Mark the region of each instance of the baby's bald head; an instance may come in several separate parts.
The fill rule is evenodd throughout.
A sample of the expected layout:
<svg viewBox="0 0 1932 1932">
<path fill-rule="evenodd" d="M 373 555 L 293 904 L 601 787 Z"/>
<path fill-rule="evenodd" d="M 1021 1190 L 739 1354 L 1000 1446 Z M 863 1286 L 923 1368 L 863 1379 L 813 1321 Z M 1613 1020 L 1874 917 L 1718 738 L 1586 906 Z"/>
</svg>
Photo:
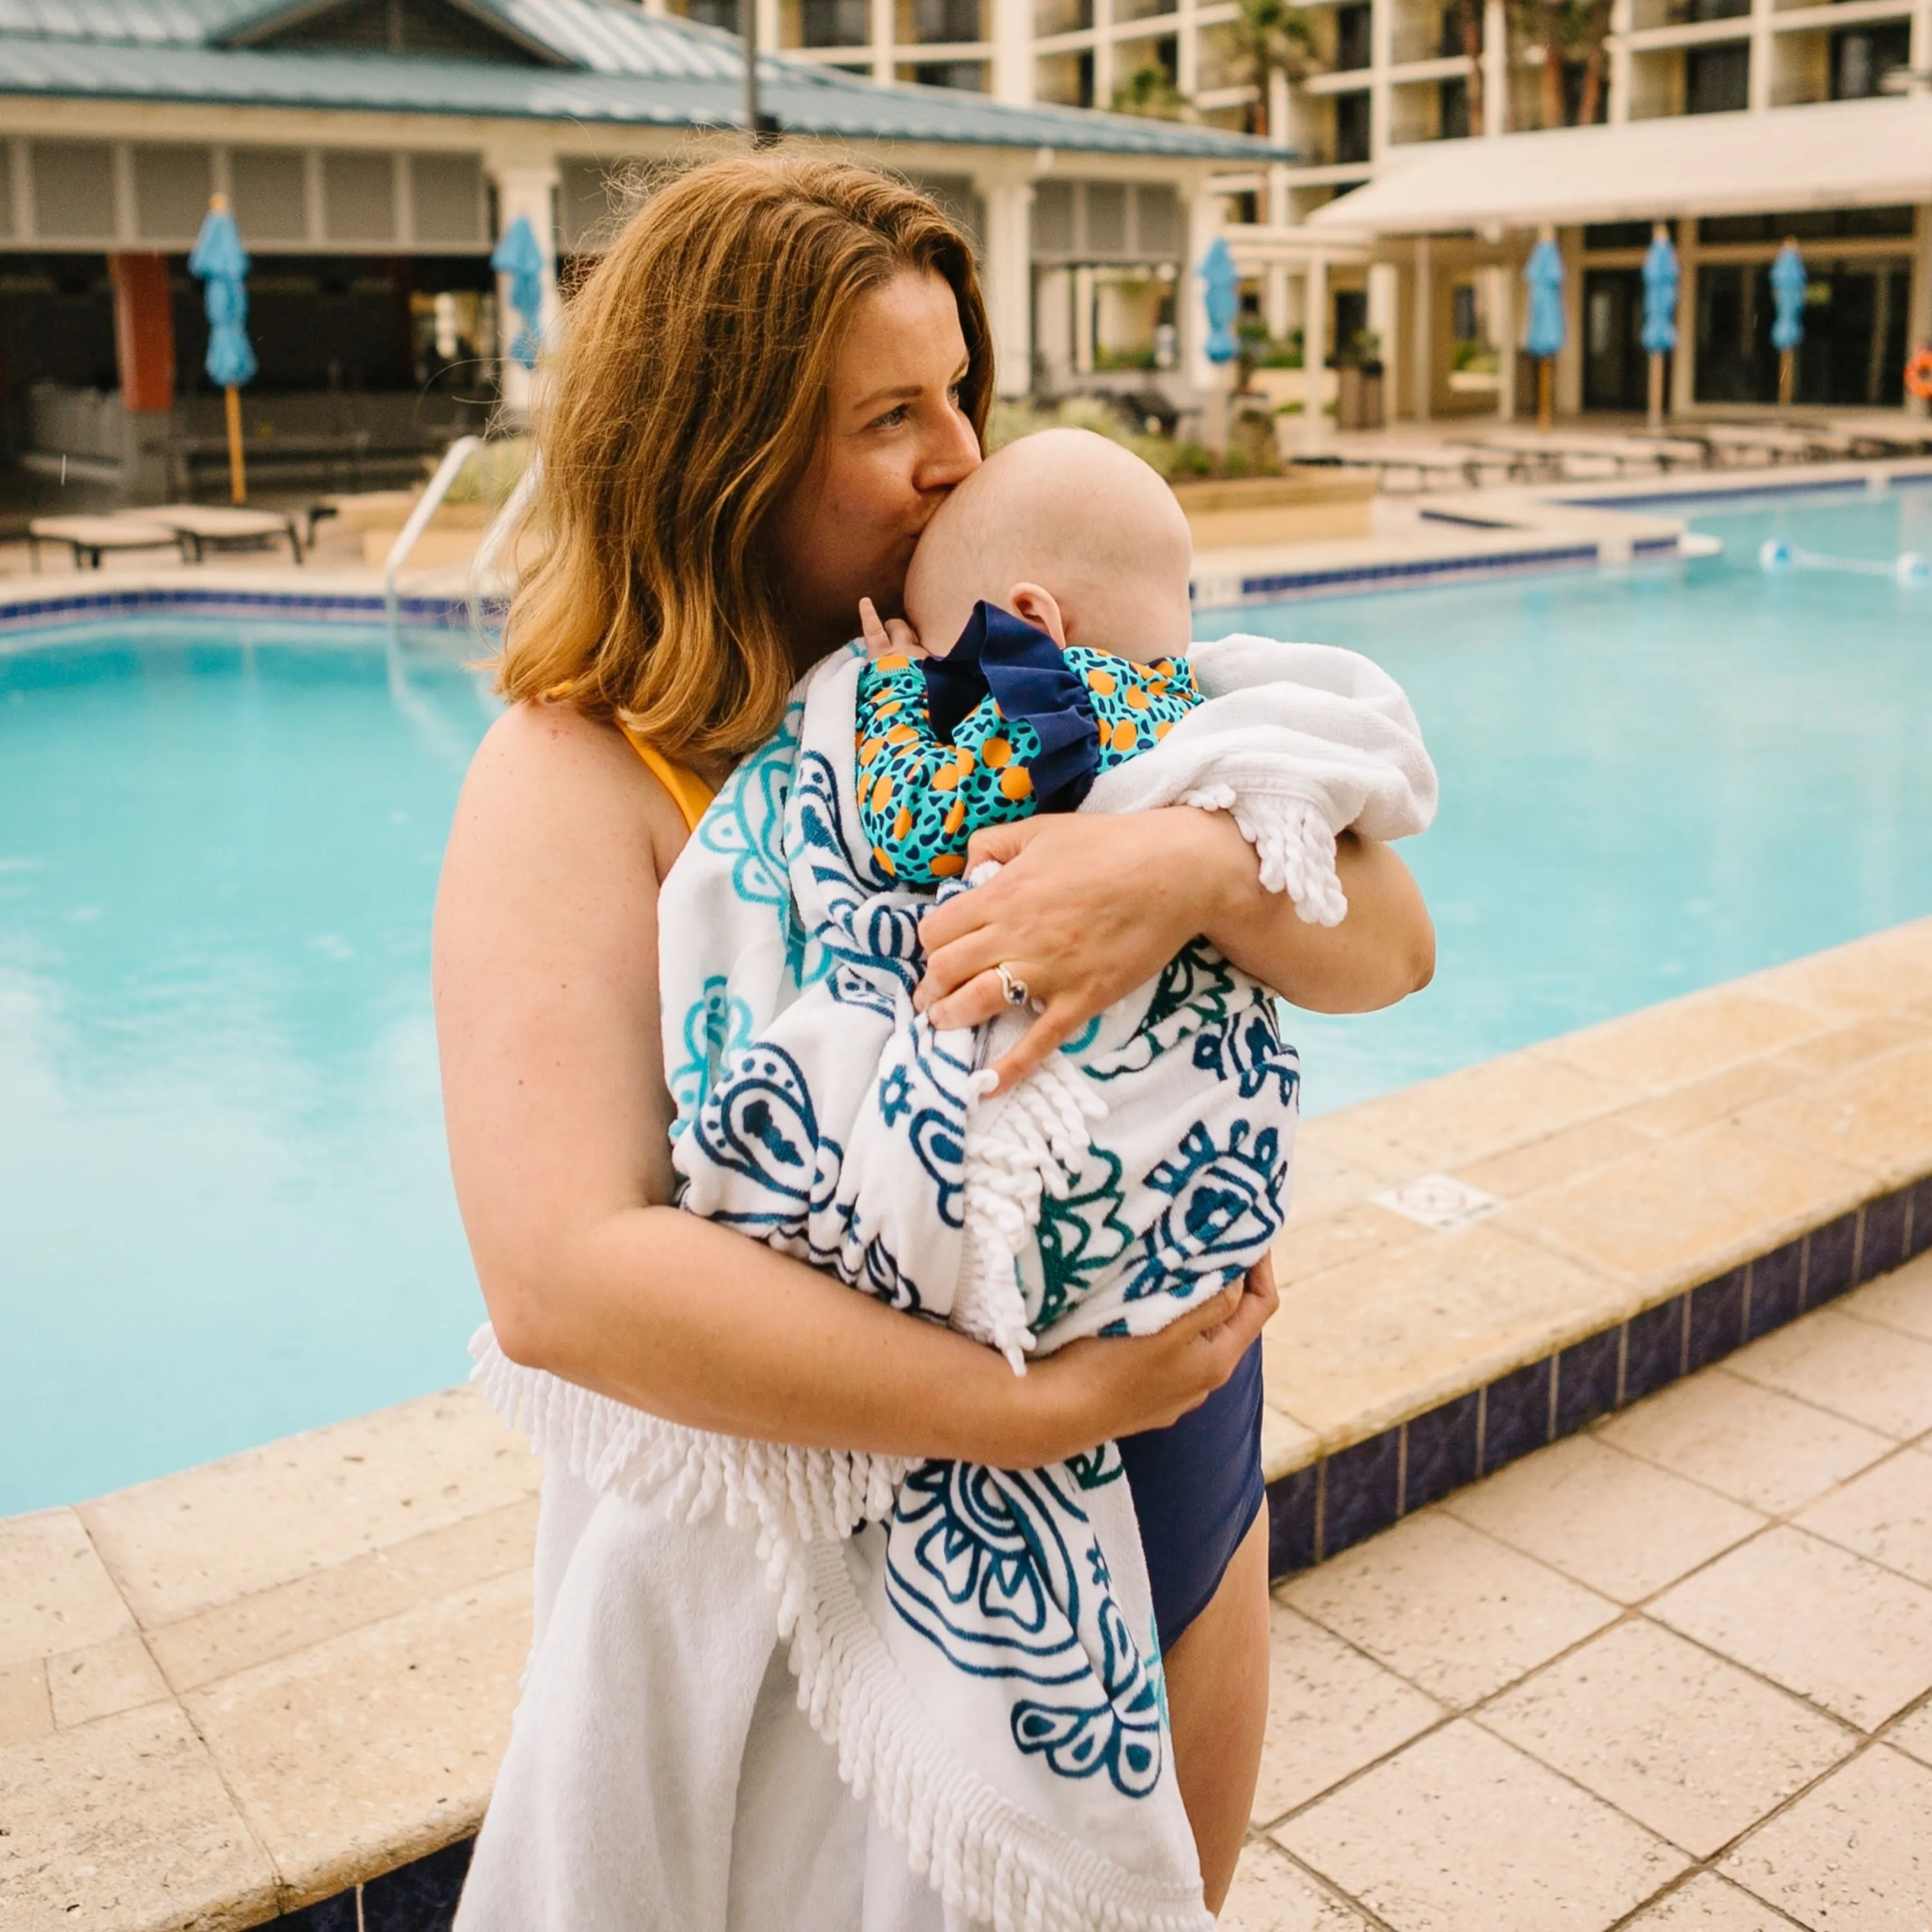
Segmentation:
<svg viewBox="0 0 1932 1932">
<path fill-rule="evenodd" d="M 1191 634 L 1191 537 L 1184 512 L 1159 474 L 1130 451 L 1090 430 L 1060 428 L 1031 434 L 998 451 L 958 486 L 928 525 L 914 553 L 904 592 L 906 615 L 927 648 L 941 655 L 952 647 L 980 599 L 1012 611 L 1016 586 L 1036 586 L 1051 593 L 1068 643 L 1082 644 L 1145 662 L 1186 651 Z"/>
</svg>

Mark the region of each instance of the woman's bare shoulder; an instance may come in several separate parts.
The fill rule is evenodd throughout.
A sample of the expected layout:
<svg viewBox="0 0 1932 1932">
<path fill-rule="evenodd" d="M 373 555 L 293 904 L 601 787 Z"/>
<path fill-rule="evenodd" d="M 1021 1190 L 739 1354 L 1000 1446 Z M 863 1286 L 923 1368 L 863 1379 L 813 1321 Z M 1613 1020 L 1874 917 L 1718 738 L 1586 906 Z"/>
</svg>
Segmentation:
<svg viewBox="0 0 1932 1932">
<path fill-rule="evenodd" d="M 683 820 L 670 796 L 616 728 L 566 706 L 523 703 L 512 706 L 491 725 L 474 756 L 458 806 L 452 844 L 479 839 L 504 861 L 521 852 L 542 856 L 546 869 L 595 870 L 614 862 L 631 869 L 640 854 L 648 858 L 653 884 L 668 867 L 684 839 Z"/>
</svg>

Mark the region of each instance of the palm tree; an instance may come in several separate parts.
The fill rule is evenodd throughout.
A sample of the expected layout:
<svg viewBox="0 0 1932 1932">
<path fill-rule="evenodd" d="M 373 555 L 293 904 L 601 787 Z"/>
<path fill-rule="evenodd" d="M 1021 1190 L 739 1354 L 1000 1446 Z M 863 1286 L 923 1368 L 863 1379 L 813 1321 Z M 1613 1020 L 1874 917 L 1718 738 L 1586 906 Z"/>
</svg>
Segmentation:
<svg viewBox="0 0 1932 1932">
<path fill-rule="evenodd" d="M 1191 104 L 1165 69 L 1156 62 L 1148 62 L 1134 70 L 1126 80 L 1116 86 L 1112 104 L 1114 111 L 1152 118 L 1173 120 L 1186 118 Z"/>
<path fill-rule="evenodd" d="M 1454 0 L 1453 13 L 1462 51 L 1472 65 L 1466 86 L 1470 132 L 1480 134 L 1484 129 L 1484 75 L 1483 68 L 1484 0 Z"/>
<path fill-rule="evenodd" d="M 1312 30 L 1308 14 L 1288 0 L 1240 0 L 1238 14 L 1230 28 L 1234 66 L 1256 88 L 1258 98 L 1250 115 L 1252 133 L 1272 136 L 1277 132 L 1268 126 L 1268 100 L 1271 77 L 1278 72 L 1292 82 L 1305 77 L 1317 64 Z"/>
<path fill-rule="evenodd" d="M 1511 63 L 1514 66 L 1515 48 L 1526 44 L 1540 44 L 1544 52 L 1539 90 L 1539 124 L 1546 128 L 1561 127 L 1568 122 L 1564 84 L 1566 68 L 1580 65 L 1583 70 L 1576 122 L 1582 125 L 1594 122 L 1600 110 L 1611 14 L 1611 0 L 1508 0 L 1504 13 L 1512 42 Z"/>
</svg>

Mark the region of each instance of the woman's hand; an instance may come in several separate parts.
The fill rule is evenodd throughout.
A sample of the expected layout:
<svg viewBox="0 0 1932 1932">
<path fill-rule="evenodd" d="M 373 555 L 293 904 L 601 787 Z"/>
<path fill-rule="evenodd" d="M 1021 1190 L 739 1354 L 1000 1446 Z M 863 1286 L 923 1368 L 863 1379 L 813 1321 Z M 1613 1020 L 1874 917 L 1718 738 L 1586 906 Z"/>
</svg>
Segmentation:
<svg viewBox="0 0 1932 1932">
<path fill-rule="evenodd" d="M 1364 1011 L 1391 1004 L 1426 983 L 1433 970 L 1433 932 L 1413 880 L 1388 847 L 1342 835 L 1336 865 L 1350 910 L 1341 925 L 1329 929 L 1301 922 L 1286 898 L 1262 888 L 1253 850 L 1227 814 L 1176 807 L 1119 817 L 1076 814 L 1042 817 L 976 832 L 968 847 L 968 870 L 992 860 L 1003 868 L 995 878 L 927 914 L 920 928 L 928 968 L 914 1000 L 942 1028 L 981 1024 L 1006 1005 L 998 966 L 1026 984 L 1037 1016 L 1026 1035 L 992 1067 L 1001 1089 L 1024 1075 L 1098 1013 L 1156 975 L 1188 941 L 1204 935 L 1234 963 L 1295 1004 L 1322 1012 Z"/>
<path fill-rule="evenodd" d="M 1023 1397 L 1018 1454 L 1005 1466 L 1038 1466 L 1093 1448 L 1099 1442 L 1168 1426 L 1205 1400 L 1227 1380 L 1279 1305 L 1271 1259 L 1264 1256 L 1246 1276 L 1154 1335 L 1136 1339 L 1094 1338 L 1076 1342 L 1031 1367 L 1017 1390 Z"/>
</svg>

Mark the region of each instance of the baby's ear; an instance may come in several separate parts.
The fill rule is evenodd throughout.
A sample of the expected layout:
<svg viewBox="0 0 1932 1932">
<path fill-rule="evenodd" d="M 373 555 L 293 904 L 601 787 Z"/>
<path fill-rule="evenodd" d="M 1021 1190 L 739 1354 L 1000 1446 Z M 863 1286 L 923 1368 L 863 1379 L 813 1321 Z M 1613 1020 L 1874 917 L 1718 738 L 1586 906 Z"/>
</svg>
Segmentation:
<svg viewBox="0 0 1932 1932">
<path fill-rule="evenodd" d="M 1024 581 L 1013 586 L 1009 593 L 1008 604 L 1013 614 L 1036 628 L 1046 632 L 1061 650 L 1066 648 L 1067 640 L 1064 616 L 1057 598 L 1042 586 Z"/>
</svg>

